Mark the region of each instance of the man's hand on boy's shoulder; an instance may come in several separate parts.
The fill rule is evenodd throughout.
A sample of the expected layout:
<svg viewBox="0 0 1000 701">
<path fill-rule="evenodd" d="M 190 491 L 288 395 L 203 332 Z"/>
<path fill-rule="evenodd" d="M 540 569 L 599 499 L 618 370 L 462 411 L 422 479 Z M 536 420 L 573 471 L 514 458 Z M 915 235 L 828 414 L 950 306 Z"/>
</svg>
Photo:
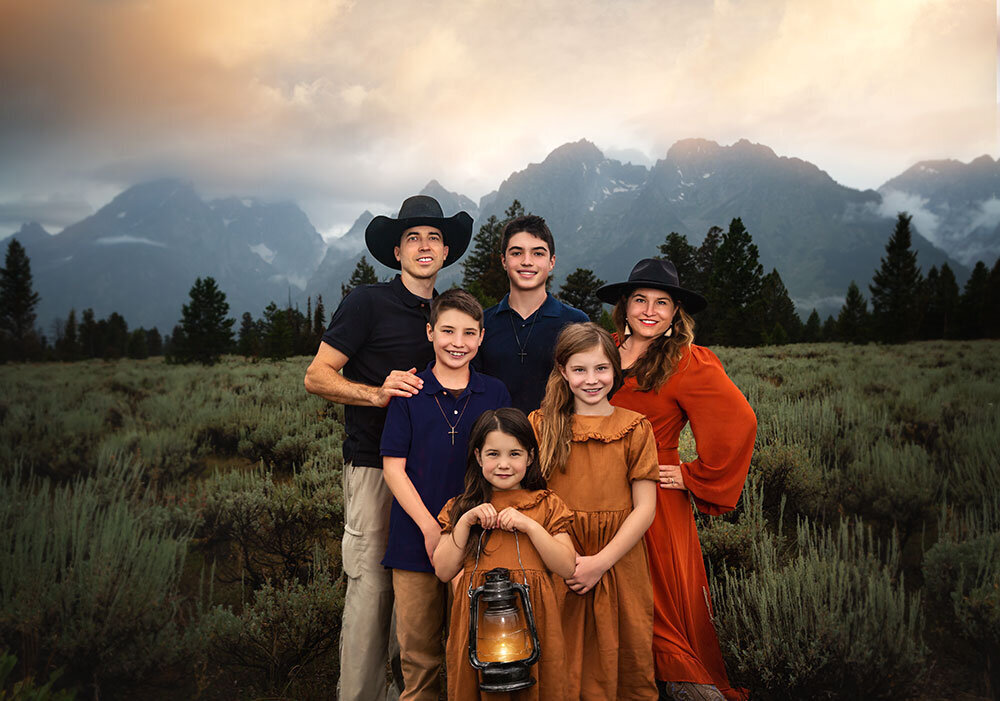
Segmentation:
<svg viewBox="0 0 1000 701">
<path fill-rule="evenodd" d="M 382 385 L 377 389 L 377 406 L 386 407 L 393 397 L 409 397 L 414 396 L 423 388 L 423 380 L 416 375 L 416 368 L 414 367 L 406 371 L 394 370 L 388 375 Z"/>
</svg>

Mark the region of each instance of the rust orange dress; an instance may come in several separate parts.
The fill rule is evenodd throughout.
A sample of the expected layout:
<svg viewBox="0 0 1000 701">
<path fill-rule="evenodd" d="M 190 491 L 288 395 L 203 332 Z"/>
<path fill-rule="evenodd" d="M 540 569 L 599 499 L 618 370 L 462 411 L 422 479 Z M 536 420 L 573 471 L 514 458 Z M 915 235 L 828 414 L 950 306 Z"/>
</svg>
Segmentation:
<svg viewBox="0 0 1000 701">
<path fill-rule="evenodd" d="M 756 434 L 756 417 L 747 400 L 726 374 L 718 358 L 709 349 L 693 344 L 678 363 L 678 369 L 658 391 L 640 392 L 633 377 L 613 397 L 612 404 L 646 414 L 654 429 L 659 464 L 679 464 L 687 491 L 659 488 L 655 520 L 646 534 L 654 596 L 653 648 L 657 680 L 715 685 L 729 701 L 747 699 L 747 691 L 730 687 L 711 616 L 708 582 L 688 491 L 701 512 L 711 515 L 720 515 L 736 507 L 748 472 Z M 678 451 L 679 433 L 690 422 L 699 457 L 691 462 L 680 463 Z"/>
<path fill-rule="evenodd" d="M 566 653 L 561 626 L 560 607 L 565 587 L 560 578 L 550 572 L 529 538 L 524 534 L 519 534 L 516 544 L 513 532 L 493 529 L 485 543 L 474 578 L 475 553 L 466 560 L 460 582 L 453 598 L 447 647 L 447 685 L 449 701 L 549 701 L 570 701 L 565 688 L 564 662 Z M 540 659 L 530 670 L 537 683 L 527 689 L 512 693 L 485 693 L 480 691 L 478 672 L 471 666 L 468 656 L 468 641 L 470 606 L 468 594 L 470 582 L 474 588 L 482 585 L 487 571 L 496 567 L 503 567 L 510 570 L 512 581 L 523 582 L 517 551 L 518 545 L 528 585 L 540 643 Z M 513 506 L 540 524 L 552 535 L 568 532 L 574 516 L 562 500 L 550 490 L 531 491 L 518 489 L 494 492 L 491 502 L 498 512 L 507 507 Z M 443 507 L 438 518 L 443 534 L 450 534 L 453 528 L 449 518 L 454 498 Z"/>
<path fill-rule="evenodd" d="M 569 687 L 569 698 L 590 701 L 657 699 L 651 650 L 653 605 L 646 548 L 642 539 L 599 580 L 595 587 L 581 597 L 564 585 L 563 629 L 566 640 L 567 657 L 564 669 Z M 610 416 L 573 415 L 573 435 L 566 470 L 555 468 L 549 476 L 548 486 L 562 497 L 574 514 L 571 532 L 578 554 L 595 555 L 609 543 L 633 508 L 631 483 L 636 480 L 658 480 L 658 471 L 652 427 L 642 414 L 617 407 Z M 542 415 L 536 411 L 529 417 L 538 435 Z"/>
</svg>

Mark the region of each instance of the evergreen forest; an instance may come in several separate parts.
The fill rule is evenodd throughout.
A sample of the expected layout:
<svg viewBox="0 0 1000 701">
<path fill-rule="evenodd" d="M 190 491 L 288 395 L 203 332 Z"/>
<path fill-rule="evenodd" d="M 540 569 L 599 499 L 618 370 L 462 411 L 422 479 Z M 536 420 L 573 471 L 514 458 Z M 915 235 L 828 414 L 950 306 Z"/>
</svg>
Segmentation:
<svg viewBox="0 0 1000 701">
<path fill-rule="evenodd" d="M 326 699 L 336 687 L 344 577 L 341 566 L 343 408 L 304 392 L 302 377 L 330 316 L 322 299 L 310 300 L 304 313 L 288 304 L 238 316 L 213 278 L 197 278 L 171 332 L 129 327 L 118 313 L 100 320 L 87 308 L 51 330 L 37 329 L 29 260 L 15 239 L 8 246 L 0 287 L 0 389 L 0 699 Z M 757 699 L 1000 699 L 1000 346 L 996 314 L 1000 263 L 977 265 L 961 287 L 948 266 L 922 271 L 910 246 L 910 217 L 901 213 L 887 239 L 885 256 L 870 280 L 849 286 L 841 312 L 822 321 L 815 312 L 801 322 L 777 271 L 763 271 L 751 235 L 739 219 L 711 229 L 698 247 L 672 232 L 649 254 L 671 259 L 686 286 L 705 292 L 713 306 L 697 319 L 697 342 L 712 347 L 759 417 L 750 476 L 737 509 L 721 517 L 697 517 L 719 638 L 731 680 Z M 487 304 L 506 292 L 494 273 L 503 221 L 491 220 L 481 227 L 466 257 L 463 284 Z M 607 311 L 592 296 L 603 281 L 580 268 L 554 293 L 607 324 Z M 363 259 L 343 291 L 376 281 L 373 268 Z M 681 436 L 682 459 L 695 456 L 695 439 L 687 429 Z M 524 211 L 515 201 L 506 215 Z"/>
</svg>

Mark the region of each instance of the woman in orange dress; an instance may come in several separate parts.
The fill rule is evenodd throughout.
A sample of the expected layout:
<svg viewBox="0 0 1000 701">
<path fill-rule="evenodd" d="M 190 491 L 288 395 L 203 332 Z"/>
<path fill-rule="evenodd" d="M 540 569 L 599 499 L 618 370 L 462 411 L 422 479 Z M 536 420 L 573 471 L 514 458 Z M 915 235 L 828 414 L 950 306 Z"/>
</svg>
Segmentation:
<svg viewBox="0 0 1000 701">
<path fill-rule="evenodd" d="M 720 515 L 736 507 L 748 472 L 756 434 L 756 416 L 743 395 L 729 379 L 717 357 L 709 349 L 694 344 L 694 323 L 691 316 L 708 305 L 703 296 L 681 287 L 674 265 L 667 260 L 645 259 L 636 264 L 626 282 L 603 286 L 597 293 L 601 300 L 614 305 L 613 317 L 620 341 L 619 350 L 626 375 L 624 386 L 613 396 L 612 404 L 645 414 L 653 426 L 659 463 L 659 486 L 655 519 L 646 534 L 654 596 L 653 650 L 656 677 L 662 698 L 745 700 L 747 691 L 730 687 L 712 619 L 708 583 L 690 499 L 703 514 Z M 691 462 L 679 462 L 678 435 L 690 421 L 699 456 Z"/>
</svg>

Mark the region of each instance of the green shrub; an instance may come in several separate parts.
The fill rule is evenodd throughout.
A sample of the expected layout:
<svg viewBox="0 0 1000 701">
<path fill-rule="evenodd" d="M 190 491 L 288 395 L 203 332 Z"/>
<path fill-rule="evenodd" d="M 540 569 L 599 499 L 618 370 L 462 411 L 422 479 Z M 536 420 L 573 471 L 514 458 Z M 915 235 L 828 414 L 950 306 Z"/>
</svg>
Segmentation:
<svg viewBox="0 0 1000 701">
<path fill-rule="evenodd" d="M 72 690 L 52 690 L 53 686 L 61 675 L 61 671 L 53 672 L 46 683 L 41 686 L 36 686 L 34 678 L 30 676 L 9 685 L 9 678 L 17 664 L 17 657 L 3 651 L 0 655 L 0 701 L 74 701 L 76 692 Z"/>
<path fill-rule="evenodd" d="M 0 464 L 9 467 L 19 460 L 40 475 L 66 481 L 92 470 L 100 450 L 131 455 L 148 466 L 147 479 L 161 486 L 182 481 L 204 468 L 210 457 L 244 457 L 253 462 L 260 460 L 286 471 L 305 464 L 340 466 L 343 408 L 307 394 L 302 387 L 305 359 L 250 365 L 231 357 L 210 368 L 165 365 L 161 360 L 74 363 L 70 366 L 20 367 L 16 373 L 0 372 L 3 399 L 0 404 Z"/>
<path fill-rule="evenodd" d="M 763 492 L 764 505 L 771 513 L 785 502 L 788 509 L 795 514 L 815 516 L 822 514 L 829 508 L 829 488 L 819 461 L 813 451 L 799 445 L 772 444 L 763 446 L 755 450 L 750 471 L 751 476 L 757 475 Z"/>
<path fill-rule="evenodd" d="M 911 444 L 897 445 L 886 439 L 880 439 L 873 445 L 859 451 L 858 455 L 839 476 L 838 493 L 846 512 L 881 521 L 884 526 L 883 531 L 887 533 L 894 527 L 899 528 L 904 544 L 912 531 L 932 515 L 940 498 L 943 476 L 923 448 Z"/>
<path fill-rule="evenodd" d="M 231 542 L 235 552 L 236 567 L 223 562 L 218 573 L 223 580 L 236 581 L 246 577 L 256 589 L 269 579 L 304 580 L 313 562 L 314 549 L 318 545 L 327 546 L 340 538 L 342 527 L 341 470 L 329 468 L 311 467 L 295 473 L 290 480 L 278 481 L 272 470 L 260 466 L 253 471 L 216 474 L 205 483 L 201 497 L 204 502 L 199 536 L 210 542 Z"/>
<path fill-rule="evenodd" d="M 720 643 L 734 682 L 748 687 L 755 699 L 815 699 L 903 698 L 920 683 L 925 652 L 921 637 L 922 624 L 919 595 L 908 595 L 898 574 L 899 556 L 895 545 L 882 553 L 862 524 L 843 522 L 836 531 L 800 522 L 796 554 L 783 563 L 775 539 L 768 535 L 753 546 L 755 570 L 747 575 L 724 567 L 721 578 L 714 579 L 712 591 Z"/>
<path fill-rule="evenodd" d="M 925 553 L 923 568 L 925 584 L 932 601 L 951 614 L 945 618 L 970 644 L 987 671 L 994 694 L 1000 693 L 1000 496 L 994 494 L 991 501 L 956 514 L 944 508 L 939 523 L 940 540 Z"/>
<path fill-rule="evenodd" d="M 763 501 L 763 485 L 759 484 L 759 479 L 752 475 L 748 480 L 737 508 L 723 516 L 710 517 L 695 511 L 699 539 L 703 554 L 707 561 L 706 568 L 718 570 L 724 567 L 732 569 L 748 570 L 753 568 L 752 545 L 767 536 L 767 522 L 764 516 Z"/>
<path fill-rule="evenodd" d="M 147 525 L 137 513 L 128 479 L 115 485 L 108 477 L 130 475 L 133 481 L 142 479 L 139 468 L 120 458 L 98 470 L 106 479 L 91 478 L 54 486 L 44 479 L 23 479 L 19 469 L 0 478 L 0 531 L 5 535 L 0 550 L 0 637 L 18 647 L 28 673 L 44 672 L 50 665 L 64 666 L 70 678 L 94 684 L 95 690 L 105 683 L 139 678 L 148 672 L 179 658 L 182 645 L 176 626 L 180 597 L 178 589 L 186 551 L 186 539 Z"/>
<path fill-rule="evenodd" d="M 336 685 L 337 663 L 335 650 L 338 642 L 343 601 L 343 584 L 333 579 L 325 568 L 318 567 L 308 582 L 286 581 L 276 586 L 269 579 L 254 594 L 252 603 L 239 614 L 220 606 L 209 612 L 202 621 L 202 628 L 207 638 L 210 656 L 223 667 L 249 671 L 251 685 L 257 693 L 284 698 L 290 695 L 318 698 L 332 697 Z"/>
</svg>

